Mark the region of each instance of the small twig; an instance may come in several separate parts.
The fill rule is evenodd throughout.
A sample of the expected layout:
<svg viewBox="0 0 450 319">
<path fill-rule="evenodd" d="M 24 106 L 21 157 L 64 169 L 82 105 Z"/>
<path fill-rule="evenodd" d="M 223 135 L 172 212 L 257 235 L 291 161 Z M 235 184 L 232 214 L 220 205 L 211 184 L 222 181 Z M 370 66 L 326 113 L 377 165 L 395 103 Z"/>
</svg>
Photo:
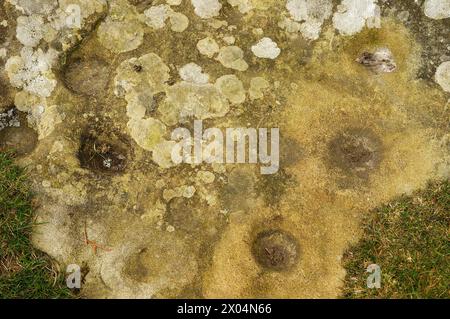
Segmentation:
<svg viewBox="0 0 450 319">
<path fill-rule="evenodd" d="M 105 246 L 103 246 L 94 241 L 92 241 L 88 239 L 87 230 L 87 224 L 85 220 L 84 231 L 84 235 L 85 243 L 86 245 L 90 245 L 93 250 L 93 252 L 96 256 L 97 252 L 97 249 L 101 249 L 107 252 L 110 252 L 111 250 L 111 249 Z"/>
</svg>

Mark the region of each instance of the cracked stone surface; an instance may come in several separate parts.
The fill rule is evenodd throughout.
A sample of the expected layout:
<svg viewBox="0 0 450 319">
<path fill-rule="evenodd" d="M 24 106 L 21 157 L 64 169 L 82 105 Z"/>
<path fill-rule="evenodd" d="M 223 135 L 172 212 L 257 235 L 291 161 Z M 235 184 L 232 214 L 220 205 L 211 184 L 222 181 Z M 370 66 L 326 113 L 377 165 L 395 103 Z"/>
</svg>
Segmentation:
<svg viewBox="0 0 450 319">
<path fill-rule="evenodd" d="M 340 261 L 344 250 L 361 237 L 360 218 L 374 207 L 421 188 L 430 181 L 449 177 L 450 8 L 448 1 L 316 0 L 181 0 L 160 1 L 110 0 L 8 0 L 0 2 L 0 149 L 16 148 L 20 164 L 28 167 L 38 206 L 33 244 L 56 260 L 62 269 L 73 263 L 86 269 L 81 295 L 91 298 L 338 298 L 345 273 Z M 207 127 L 280 127 L 281 168 L 277 174 L 261 176 L 258 165 L 209 164 L 175 165 L 171 160 L 171 132 L 178 127 L 191 128 L 194 119 L 203 119 Z M 100 245 L 96 252 L 84 242 L 86 236 Z M 73 16 L 73 3 L 80 9 L 79 22 Z"/>
</svg>

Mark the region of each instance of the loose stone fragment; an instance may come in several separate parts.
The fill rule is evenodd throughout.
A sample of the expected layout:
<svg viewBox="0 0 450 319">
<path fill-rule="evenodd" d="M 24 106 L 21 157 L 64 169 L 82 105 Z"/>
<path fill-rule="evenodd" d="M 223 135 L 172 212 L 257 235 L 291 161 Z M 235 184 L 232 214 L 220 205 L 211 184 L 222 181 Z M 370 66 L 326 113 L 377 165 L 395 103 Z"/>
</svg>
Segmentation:
<svg viewBox="0 0 450 319">
<path fill-rule="evenodd" d="M 393 59 L 392 55 L 389 49 L 385 48 L 377 49 L 374 53 L 365 52 L 358 58 L 355 60 L 359 63 L 367 67 L 376 73 L 387 73 L 392 72 L 397 68 L 396 64 Z"/>
<path fill-rule="evenodd" d="M 0 59 L 5 59 L 7 56 L 7 49 L 3 48 L 1 48 L 0 51 Z M 0 40 L 1 42 L 1 38 Z"/>
<path fill-rule="evenodd" d="M 38 133 L 38 139 L 41 140 L 45 138 L 50 135 L 58 124 L 62 123 L 64 116 L 59 110 L 59 107 L 56 105 L 38 105 L 34 107 L 34 108 L 28 118 L 28 122 L 37 129 Z"/>
</svg>

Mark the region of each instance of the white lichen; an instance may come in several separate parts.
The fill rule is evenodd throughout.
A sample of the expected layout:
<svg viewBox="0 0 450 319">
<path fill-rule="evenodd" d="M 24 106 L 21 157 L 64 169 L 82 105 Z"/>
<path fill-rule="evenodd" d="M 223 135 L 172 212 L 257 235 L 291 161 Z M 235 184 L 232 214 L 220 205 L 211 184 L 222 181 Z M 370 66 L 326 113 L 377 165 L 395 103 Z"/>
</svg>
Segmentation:
<svg viewBox="0 0 450 319">
<path fill-rule="evenodd" d="M 48 15 L 58 4 L 58 2 L 53 0 L 38 0 L 40 1 L 34 0 L 6 0 L 10 3 L 15 6 L 16 10 L 28 15 L 35 14 Z"/>
<path fill-rule="evenodd" d="M 315 40 L 319 37 L 324 21 L 331 16 L 332 10 L 332 0 L 288 0 L 286 4 L 286 8 L 289 12 L 292 19 L 287 18 L 282 22 L 281 26 L 285 28 L 287 32 L 296 32 L 300 31 L 305 38 L 311 40 Z"/>
<path fill-rule="evenodd" d="M 189 24 L 189 20 L 184 14 L 176 12 L 168 5 L 156 5 L 158 6 L 153 6 L 148 9 L 144 11 L 144 20 L 146 24 L 154 29 L 159 29 L 164 28 L 166 24 L 166 20 L 169 19 L 171 24 L 171 30 L 175 32 L 182 32 L 187 28 Z"/>
<path fill-rule="evenodd" d="M 171 6 L 165 5 L 156 5 L 158 6 L 153 6 L 148 9 L 144 11 L 145 21 L 146 24 L 151 27 L 155 29 L 160 29 L 164 27 L 166 19 L 169 17 L 170 7 Z"/>
<path fill-rule="evenodd" d="M 338 6 L 338 10 L 333 17 L 333 25 L 342 35 L 352 35 L 359 32 L 367 25 L 368 28 L 380 27 L 380 18 L 381 12 L 376 0 L 342 0 L 341 4 Z"/>
<path fill-rule="evenodd" d="M 280 55 L 281 51 L 281 50 L 273 40 L 267 37 L 264 37 L 256 44 L 251 47 L 251 49 L 255 56 L 262 58 L 271 59 L 275 59 Z"/>
<path fill-rule="evenodd" d="M 41 15 L 32 15 L 30 16 L 21 16 L 17 18 L 17 22 L 16 35 L 17 38 L 23 45 L 33 47 L 37 46 L 43 37 L 43 31 L 44 21 Z"/>
<path fill-rule="evenodd" d="M 18 116 L 14 109 L 10 109 L 5 112 L 0 112 L 0 131 L 4 129 L 4 128 L 13 127 L 20 127 L 20 121 Z"/>
<path fill-rule="evenodd" d="M 22 88 L 27 91 L 42 97 L 49 97 L 54 89 L 57 83 L 55 76 L 52 72 L 51 69 L 57 58 L 58 54 L 55 50 L 51 49 L 44 53 L 41 48 L 34 51 L 29 47 L 22 48 L 20 56 L 14 56 L 8 59 L 5 66 L 11 85 L 17 88 Z"/>
<path fill-rule="evenodd" d="M 450 0 L 426 0 L 424 4 L 424 12 L 427 17 L 434 19 L 442 19 L 449 18 L 450 16 Z"/>
<path fill-rule="evenodd" d="M 194 63 L 189 63 L 180 68 L 179 73 L 180 77 L 185 81 L 193 83 L 201 84 L 205 84 L 209 82 L 209 75 L 204 73 L 201 67 Z"/>
<path fill-rule="evenodd" d="M 192 5 L 194 6 L 194 10 L 195 14 L 204 19 L 212 18 L 218 16 L 222 7 L 222 4 L 217 0 L 191 0 Z"/>
</svg>

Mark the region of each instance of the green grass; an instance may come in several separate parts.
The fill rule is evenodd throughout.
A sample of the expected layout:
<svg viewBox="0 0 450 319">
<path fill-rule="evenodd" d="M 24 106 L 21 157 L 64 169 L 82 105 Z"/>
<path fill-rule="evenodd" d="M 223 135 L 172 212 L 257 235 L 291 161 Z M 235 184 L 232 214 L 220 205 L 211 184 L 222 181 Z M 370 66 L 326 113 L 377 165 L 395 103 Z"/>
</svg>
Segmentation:
<svg viewBox="0 0 450 319">
<path fill-rule="evenodd" d="M 344 256 L 344 265 L 347 271 L 343 296 L 345 298 L 450 298 L 450 243 L 449 239 L 450 213 L 450 184 L 448 180 L 443 182 L 431 184 L 426 190 L 417 193 L 413 196 L 401 198 L 394 202 L 380 208 L 369 214 L 364 222 L 364 234 L 361 241 L 355 246 L 349 249 Z M 378 264 L 381 269 L 381 289 L 368 289 L 366 283 L 368 275 L 365 268 L 371 264 Z"/>
<path fill-rule="evenodd" d="M 11 156 L 0 152 L 0 298 L 6 299 L 15 298 L 30 298 L 34 299 L 47 298 L 71 298 L 71 293 L 65 286 L 63 276 L 58 273 L 50 258 L 33 248 L 30 237 L 34 223 L 33 214 L 32 196 L 27 181 L 26 171 L 15 165 Z"/>
</svg>

